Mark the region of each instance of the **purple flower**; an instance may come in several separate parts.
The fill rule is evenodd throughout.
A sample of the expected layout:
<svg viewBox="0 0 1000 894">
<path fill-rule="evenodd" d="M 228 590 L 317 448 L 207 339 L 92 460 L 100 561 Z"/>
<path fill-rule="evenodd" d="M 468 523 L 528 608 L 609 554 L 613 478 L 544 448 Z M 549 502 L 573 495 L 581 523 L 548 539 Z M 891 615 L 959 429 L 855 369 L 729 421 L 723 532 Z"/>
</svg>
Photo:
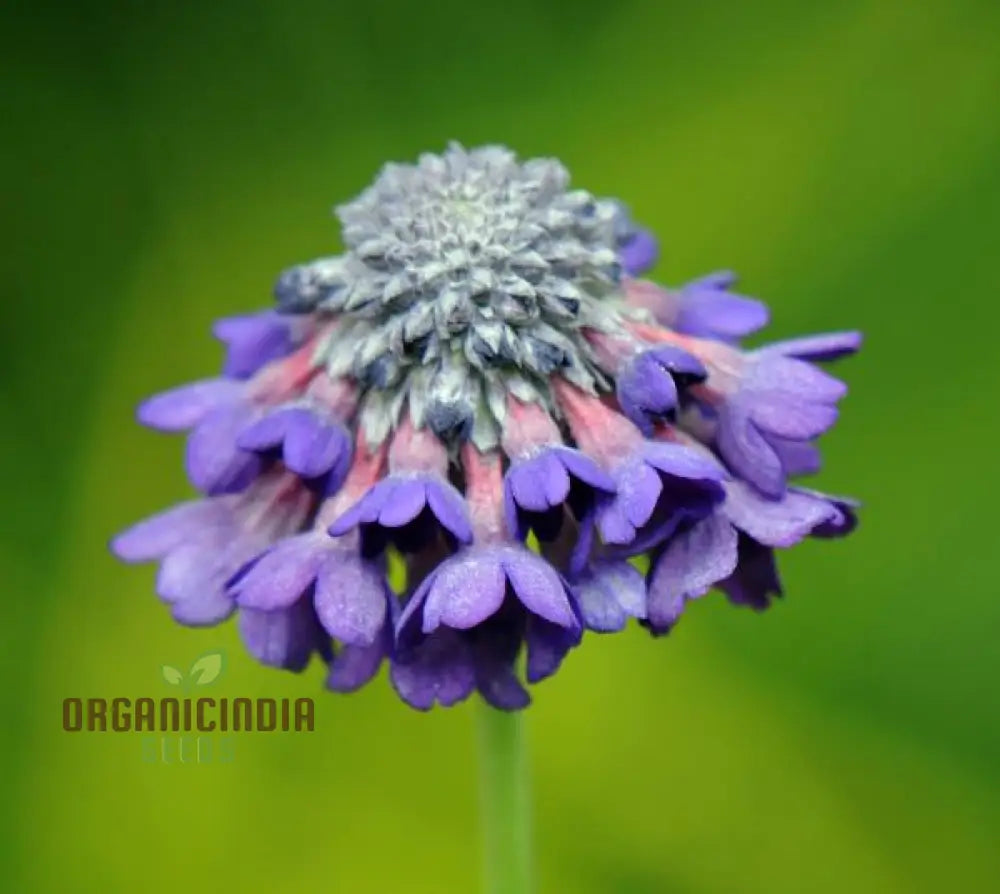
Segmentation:
<svg viewBox="0 0 1000 894">
<path fill-rule="evenodd" d="M 579 642 L 581 623 L 575 599 L 563 578 L 543 559 L 518 546 L 496 545 L 468 547 L 433 570 L 409 599 L 397 624 L 397 651 L 393 659 L 392 680 L 399 694 L 413 706 L 426 711 L 436 702 L 446 706 L 462 700 L 478 688 L 485 698 L 502 708 L 522 707 L 527 695 L 513 677 L 513 663 L 523 641 L 527 648 L 527 682 L 537 682 L 554 672 L 568 650 Z"/>
<path fill-rule="evenodd" d="M 238 448 L 237 441 L 240 433 L 252 423 L 260 411 L 246 399 L 245 385 L 225 378 L 192 383 L 154 396 L 140 404 L 137 413 L 140 422 L 149 427 L 168 432 L 191 430 L 186 449 L 186 467 L 190 479 L 197 488 L 208 495 L 236 493 L 244 489 L 261 474 L 265 465 L 259 455 Z"/>
<path fill-rule="evenodd" d="M 253 566 L 230 587 L 239 607 L 268 612 L 288 609 L 303 599 L 313 604 L 318 620 L 329 636 L 343 643 L 367 647 L 376 640 L 386 620 L 388 590 L 383 569 L 320 531 L 311 531 L 282 541 L 259 557 Z"/>
<path fill-rule="evenodd" d="M 412 552 L 425 545 L 439 529 L 449 540 L 459 543 L 469 543 L 472 539 L 472 531 L 462 495 L 449 483 L 430 474 L 391 476 L 379 482 L 329 527 L 329 533 L 337 538 L 356 528 L 360 529 L 362 554 L 367 557 L 378 556 L 389 542 L 402 550 Z"/>
<path fill-rule="evenodd" d="M 833 424 L 845 386 L 813 365 L 857 351 L 861 338 L 853 331 L 793 339 L 745 353 L 737 342 L 768 322 L 764 304 L 733 293 L 733 274 L 715 273 L 673 290 L 634 277 L 657 262 L 658 244 L 618 202 L 572 187 L 568 172 L 554 159 L 521 160 L 502 146 L 467 149 L 453 144 L 444 153 L 385 167 L 370 188 L 338 207 L 344 252 L 288 268 L 275 283 L 275 310 L 220 320 L 213 331 L 226 347 L 224 375 L 153 396 L 138 408 L 140 422 L 166 432 L 189 432 L 185 463 L 192 482 L 207 496 L 135 525 L 111 543 L 124 562 L 158 561 L 157 591 L 181 624 L 215 624 L 235 612 L 245 647 L 262 664 L 299 671 L 320 655 L 330 691 L 353 692 L 389 663 L 391 684 L 405 701 L 419 709 L 455 704 L 475 692 L 496 708 L 515 711 L 530 703 L 527 686 L 552 674 L 586 630 L 619 632 L 632 617 L 657 634 L 671 629 L 688 601 L 717 586 L 732 602 L 762 608 L 781 591 L 773 552 L 807 537 L 843 537 L 857 522 L 855 502 L 787 485 L 786 479 L 820 469 L 819 438 Z M 403 552 L 408 578 L 397 596 L 386 580 L 390 545 Z M 626 559 L 651 552 L 651 572 L 643 577 Z"/>
<path fill-rule="evenodd" d="M 155 395 L 142 402 L 137 409 L 137 419 L 143 425 L 164 432 L 182 432 L 192 429 L 204 420 L 213 411 L 234 405 L 242 400 L 244 385 L 231 379 L 215 378 L 191 383 Z"/>
<path fill-rule="evenodd" d="M 340 643 L 364 648 L 380 641 L 387 616 L 389 592 L 382 569 L 365 560 L 321 531 L 312 531 L 283 540 L 257 558 L 252 566 L 230 584 L 230 591 L 240 609 L 241 626 L 248 648 L 261 662 L 298 670 L 304 667 L 314 650 L 330 659 L 329 641 L 332 637 Z M 253 635 L 263 630 L 273 632 L 274 652 L 266 654 L 256 651 L 268 642 L 260 638 L 246 638 L 247 629 Z"/>
<path fill-rule="evenodd" d="M 767 324 L 769 317 L 767 306 L 756 300 L 729 292 L 730 287 L 735 284 L 737 277 L 729 271 L 721 271 L 704 276 L 687 284 L 680 289 L 678 301 L 678 313 L 671 326 L 677 331 L 689 335 L 712 338 L 728 342 L 732 342 L 751 334 Z"/>
<path fill-rule="evenodd" d="M 772 559 L 762 560 L 758 547 L 769 552 L 774 548 L 788 548 L 807 536 L 848 529 L 846 504 L 839 498 L 830 498 L 818 493 L 789 488 L 780 499 L 771 499 L 760 494 L 750 485 L 740 480 L 725 481 L 726 500 L 711 516 L 684 527 L 661 549 L 650 574 L 647 610 L 649 623 L 654 630 L 666 631 L 675 624 L 688 601 L 703 595 L 713 586 L 718 585 L 735 594 L 734 601 L 757 605 L 778 586 Z"/>
<path fill-rule="evenodd" d="M 214 335 L 227 346 L 226 357 L 223 369 L 224 375 L 237 379 L 247 379 L 269 362 L 287 356 L 293 349 L 298 341 L 293 336 L 293 320 L 274 311 L 268 310 L 258 313 L 222 318 L 215 323 L 212 330 Z"/>
<path fill-rule="evenodd" d="M 332 651 L 328 637 L 319 623 L 313 607 L 307 599 L 294 603 L 288 608 L 270 611 L 251 609 L 241 609 L 238 616 L 238 627 L 241 638 L 248 652 L 264 665 L 299 672 L 307 667 L 314 653 L 326 660 L 332 659 Z"/>
<path fill-rule="evenodd" d="M 683 521 L 691 521 L 705 516 L 724 498 L 721 482 L 724 472 L 718 464 L 681 445 L 647 441 L 611 470 L 617 492 L 597 510 L 597 527 L 605 544 L 627 548 L 630 555 L 643 552 L 670 536 Z"/>
<path fill-rule="evenodd" d="M 533 455 L 513 462 L 504 477 L 504 504 L 507 529 L 512 536 L 522 541 L 532 529 L 540 540 L 551 541 L 557 536 L 562 526 L 566 506 L 579 522 L 589 524 L 599 494 L 609 495 L 614 493 L 615 485 L 610 476 L 591 459 L 580 451 L 559 446 L 542 448 Z"/>
<path fill-rule="evenodd" d="M 630 280 L 625 285 L 626 297 L 630 304 L 650 312 L 659 324 L 683 335 L 695 336 L 732 344 L 765 326 L 769 317 L 767 307 L 757 300 L 738 295 L 729 291 L 737 277 L 729 271 L 721 271 L 696 279 L 676 290 L 667 289 L 645 280 Z"/>
<path fill-rule="evenodd" d="M 732 469 L 767 495 L 778 498 L 784 491 L 787 471 L 782 461 L 782 452 L 788 453 L 789 444 L 806 444 L 830 428 L 837 419 L 836 403 L 846 394 L 846 385 L 809 363 L 767 348 L 749 354 L 744 368 L 737 378 L 723 386 L 724 400 L 716 407 L 717 417 L 716 447 Z M 711 377 L 706 386 L 713 388 Z"/>
<path fill-rule="evenodd" d="M 278 539 L 297 528 L 309 511 L 311 500 L 308 494 L 279 476 L 263 479 L 244 494 L 191 501 L 135 524 L 112 540 L 110 549 L 121 560 L 132 563 L 160 561 L 156 592 L 169 605 L 176 620 L 188 626 L 214 625 L 229 616 L 234 608 L 234 601 L 227 588 L 228 581 L 256 556 Z"/>
<path fill-rule="evenodd" d="M 684 387 L 704 380 L 708 373 L 697 358 L 678 348 L 668 345 L 664 345 L 642 351 L 626 363 L 617 380 L 617 393 L 618 401 L 625 415 L 647 436 L 652 435 L 655 424 L 672 417 L 678 404 L 678 386 Z"/>
<path fill-rule="evenodd" d="M 239 432 L 236 442 L 239 449 L 267 456 L 280 456 L 287 468 L 306 479 L 315 479 L 329 475 L 331 490 L 335 491 L 346 475 L 352 455 L 351 437 L 348 431 L 330 414 L 317 407 L 300 404 L 278 406 Z"/>
</svg>

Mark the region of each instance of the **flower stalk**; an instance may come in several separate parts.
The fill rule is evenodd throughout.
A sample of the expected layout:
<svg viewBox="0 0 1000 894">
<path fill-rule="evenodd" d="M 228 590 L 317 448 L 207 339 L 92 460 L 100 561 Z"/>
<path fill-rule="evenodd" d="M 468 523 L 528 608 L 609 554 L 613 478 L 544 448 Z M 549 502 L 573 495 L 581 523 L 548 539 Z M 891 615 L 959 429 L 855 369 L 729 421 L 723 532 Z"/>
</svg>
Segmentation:
<svg viewBox="0 0 1000 894">
<path fill-rule="evenodd" d="M 477 706 L 477 731 L 480 768 L 480 792 L 483 845 L 483 894 L 531 894 L 533 871 L 531 840 L 530 784 L 525 749 L 522 713 L 497 710 L 483 700 Z"/>
</svg>

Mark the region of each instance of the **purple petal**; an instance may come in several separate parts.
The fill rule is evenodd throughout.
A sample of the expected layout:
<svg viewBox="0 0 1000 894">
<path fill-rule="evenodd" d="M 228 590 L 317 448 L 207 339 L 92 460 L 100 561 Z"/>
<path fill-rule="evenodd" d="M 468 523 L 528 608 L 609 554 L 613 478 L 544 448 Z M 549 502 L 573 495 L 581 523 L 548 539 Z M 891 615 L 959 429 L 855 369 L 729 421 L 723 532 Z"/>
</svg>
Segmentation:
<svg viewBox="0 0 1000 894">
<path fill-rule="evenodd" d="M 161 558 L 171 550 L 187 542 L 195 542 L 203 538 L 206 532 L 229 525 L 231 521 L 231 510 L 217 500 L 194 500 L 174 507 L 137 523 L 114 537 L 110 543 L 110 549 L 120 560 L 131 563 L 146 562 Z"/>
<path fill-rule="evenodd" d="M 505 551 L 502 558 L 503 567 L 515 595 L 526 608 L 536 615 L 562 627 L 575 628 L 579 626 L 564 583 L 558 573 L 544 560 L 524 550 L 511 549 Z"/>
<path fill-rule="evenodd" d="M 244 574 L 233 588 L 233 593 L 240 607 L 269 611 L 286 608 L 296 602 L 312 585 L 321 566 L 329 552 L 331 541 L 321 535 L 310 532 L 283 540 L 259 559 L 250 570 Z"/>
<path fill-rule="evenodd" d="M 228 575 L 218 567 L 225 553 L 225 538 L 231 535 L 224 530 L 211 536 L 183 544 L 171 550 L 161 563 L 156 577 L 156 593 L 166 602 L 184 601 L 212 591 L 225 589 L 223 585 Z"/>
<path fill-rule="evenodd" d="M 579 643 L 581 635 L 578 628 L 568 629 L 562 625 L 549 623 L 536 616 L 531 616 L 528 621 L 525 635 L 527 650 L 527 656 L 525 676 L 529 683 L 536 683 L 554 674 L 561 664 L 567 652 Z"/>
<path fill-rule="evenodd" d="M 615 488 L 614 479 L 592 459 L 580 450 L 567 447 L 557 447 L 552 450 L 561 462 L 573 477 L 594 489 L 614 494 Z"/>
<path fill-rule="evenodd" d="M 378 518 L 378 524 L 384 527 L 392 528 L 401 527 L 416 519 L 427 503 L 426 495 L 427 483 L 423 478 L 389 478 L 382 484 L 385 494 Z"/>
<path fill-rule="evenodd" d="M 747 606 L 759 612 L 769 607 L 772 596 L 781 597 L 782 591 L 775 562 L 773 550 L 758 543 L 745 536 L 739 539 L 739 561 L 735 572 L 719 585 L 733 604 Z"/>
<path fill-rule="evenodd" d="M 237 438 L 251 419 L 253 411 L 244 405 L 222 407 L 213 411 L 201 421 L 189 437 L 186 452 L 186 466 L 191 481 L 199 489 L 208 494 L 235 493 L 244 489 L 257 478 L 263 467 L 262 459 L 256 454 L 240 450 L 237 446 Z"/>
<path fill-rule="evenodd" d="M 862 334 L 856 331 L 845 331 L 798 338 L 772 343 L 766 347 L 766 351 L 806 360 L 819 362 L 830 361 L 853 354 L 861 348 Z"/>
<path fill-rule="evenodd" d="M 648 231 L 643 229 L 637 229 L 626 242 L 619 246 L 618 250 L 619 260 L 625 272 L 633 276 L 640 274 L 653 267 L 658 257 L 659 251 L 658 243 L 654 236 Z"/>
<path fill-rule="evenodd" d="M 754 353 L 755 362 L 750 365 L 743 388 L 749 392 L 777 391 L 796 400 L 833 404 L 840 400 L 848 390 L 844 383 L 808 362 L 780 355 L 766 348 Z"/>
<path fill-rule="evenodd" d="M 688 447 L 678 444 L 659 442 L 646 442 L 642 451 L 642 456 L 647 463 L 667 475 L 679 478 L 695 480 L 720 481 L 725 475 L 724 469 L 714 460 Z"/>
<path fill-rule="evenodd" d="M 384 637 L 380 636 L 367 646 L 345 645 L 339 649 L 329 667 L 326 686 L 333 691 L 344 693 L 356 691 L 368 682 L 376 675 L 387 652 Z"/>
<path fill-rule="evenodd" d="M 498 611 L 503 601 L 507 584 L 503 566 L 495 552 L 472 549 L 445 562 L 437 573 L 424 601 L 422 631 L 429 634 L 441 625 L 459 629 L 469 629 L 481 623 Z"/>
<path fill-rule="evenodd" d="M 427 502 L 440 524 L 451 533 L 459 543 L 467 544 L 472 542 L 473 534 L 465 500 L 455 487 L 444 481 L 432 481 L 427 488 Z"/>
<path fill-rule="evenodd" d="M 737 563 L 737 533 L 730 523 L 719 513 L 715 513 L 671 539 L 656 563 L 650 578 L 647 607 L 648 618 L 654 628 L 667 629 L 676 623 L 687 601 L 702 595 L 713 585 L 731 574 Z"/>
<path fill-rule="evenodd" d="M 261 418 L 251 423 L 240 431 L 236 441 L 238 448 L 248 451 L 264 452 L 273 450 L 281 446 L 287 434 L 291 418 L 287 409 L 282 408 L 267 413 Z"/>
<path fill-rule="evenodd" d="M 641 573 L 626 561 L 596 563 L 593 568 L 580 575 L 574 583 L 573 587 L 586 627 L 599 632 L 615 632 L 624 629 L 629 617 L 644 618 L 646 613 L 646 585 Z"/>
<path fill-rule="evenodd" d="M 825 432 L 835 423 L 838 413 L 836 408 L 825 404 L 790 400 L 782 395 L 775 394 L 773 399 L 769 393 L 768 398 L 762 398 L 754 402 L 750 410 L 751 420 L 762 430 L 783 438 L 804 441 L 814 438 Z"/>
<path fill-rule="evenodd" d="M 385 499 L 386 489 L 380 486 L 384 482 L 379 482 L 368 490 L 359 500 L 339 517 L 329 526 L 328 532 L 331 536 L 340 537 L 362 524 L 374 522 L 378 517 Z"/>
<path fill-rule="evenodd" d="M 788 547 L 798 542 L 823 523 L 832 519 L 838 515 L 838 510 L 832 503 L 790 488 L 779 500 L 770 499 L 758 493 L 745 482 L 733 480 L 726 484 L 727 498 L 722 510 L 724 514 L 736 527 L 764 545 L 776 547 Z"/>
<path fill-rule="evenodd" d="M 327 473 L 351 451 L 350 437 L 343 427 L 336 423 L 321 419 L 306 409 L 295 409 L 292 413 L 284 443 L 283 458 L 288 468 L 297 474 L 306 478 L 315 478 Z"/>
<path fill-rule="evenodd" d="M 517 678 L 516 672 L 509 666 L 491 666 L 485 669 L 477 662 L 476 667 L 476 686 L 485 701 L 497 710 L 512 711 L 524 709 L 532 702 L 527 691 Z"/>
<path fill-rule="evenodd" d="M 393 661 L 390 673 L 391 682 L 402 699 L 418 710 L 429 710 L 436 702 L 446 707 L 457 703 L 468 697 L 475 687 L 475 667 L 467 646 L 458 632 L 442 628 L 426 638 L 406 661 Z"/>
<path fill-rule="evenodd" d="M 294 348 L 289 321 L 272 311 L 266 311 L 261 313 L 224 318 L 217 321 L 213 327 L 213 335 L 228 346 L 224 368 L 225 375 L 237 378 L 247 378 L 269 362 L 286 356 Z"/>
<path fill-rule="evenodd" d="M 167 432 L 178 432 L 187 430 L 198 424 L 211 412 L 221 407 L 230 405 L 238 401 L 243 387 L 240 383 L 224 379 L 211 379 L 191 383 L 153 396 L 141 403 L 137 409 L 137 418 L 140 423 L 148 427 Z"/>
<path fill-rule="evenodd" d="M 547 450 L 530 458 L 515 462 L 507 472 L 505 484 L 517 506 L 525 510 L 535 512 L 543 512 L 551 507 L 560 505 L 566 500 L 570 489 L 570 477 L 564 465 Z"/>
<path fill-rule="evenodd" d="M 735 472 L 751 483 L 768 496 L 776 498 L 781 496 L 785 489 L 785 472 L 778 455 L 756 427 L 739 403 L 730 402 L 725 405 L 719 415 L 716 442 L 719 452 Z"/>
<path fill-rule="evenodd" d="M 678 400 L 678 392 L 672 375 L 648 352 L 643 352 L 628 362 L 618 377 L 616 385 L 617 399 L 625 415 L 647 435 L 652 434 L 655 422 L 675 411 Z"/>
<path fill-rule="evenodd" d="M 236 608 L 235 603 L 221 588 L 209 589 L 199 594 L 175 601 L 171 605 L 171 616 L 180 624 L 191 627 L 201 627 L 214 626 L 226 620 Z"/>
<path fill-rule="evenodd" d="M 598 528 L 604 541 L 609 544 L 627 545 L 635 538 L 637 529 L 646 523 L 652 515 L 662 490 L 661 478 L 652 467 L 638 457 L 631 457 L 615 469 L 616 495 L 599 509 L 597 519 Z"/>
<path fill-rule="evenodd" d="M 238 616 L 238 626 L 241 637 L 248 651 L 263 664 L 300 672 L 308 665 L 312 653 L 320 648 L 325 636 L 317 622 L 310 601 L 303 598 L 288 608 L 271 611 L 262 611 L 254 609 L 241 609 Z"/>
<path fill-rule="evenodd" d="M 787 440 L 771 434 L 767 440 L 779 458 L 784 471 L 787 476 L 795 476 L 815 474 L 821 467 L 821 457 L 818 448 L 813 444 L 805 441 Z"/>
<path fill-rule="evenodd" d="M 674 328 L 685 334 L 733 340 L 746 336 L 766 325 L 769 319 L 768 308 L 761 302 L 725 291 L 735 283 L 735 276 L 727 271 L 706 276 L 687 285 L 680 290 L 680 309 Z"/>
<path fill-rule="evenodd" d="M 385 626 L 388 594 L 386 582 L 378 567 L 352 553 L 337 550 L 328 556 L 318 575 L 314 603 L 319 621 L 331 636 L 347 645 L 366 646 L 375 641 Z"/>
<path fill-rule="evenodd" d="M 861 506 L 860 502 L 852 498 L 825 494 L 820 492 L 803 488 L 794 488 L 795 492 L 826 502 L 832 505 L 834 511 L 832 515 L 814 528 L 810 533 L 811 536 L 821 538 L 840 538 L 848 535 L 856 528 L 859 521 L 857 511 Z"/>
</svg>

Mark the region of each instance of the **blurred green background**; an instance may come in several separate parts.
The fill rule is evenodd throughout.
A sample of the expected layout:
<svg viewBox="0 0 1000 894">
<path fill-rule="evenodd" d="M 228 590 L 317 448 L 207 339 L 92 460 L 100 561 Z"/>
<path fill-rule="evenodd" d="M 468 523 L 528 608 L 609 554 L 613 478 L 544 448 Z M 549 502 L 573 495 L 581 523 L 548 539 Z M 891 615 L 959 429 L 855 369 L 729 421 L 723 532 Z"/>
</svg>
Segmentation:
<svg viewBox="0 0 1000 894">
<path fill-rule="evenodd" d="M 136 427 L 132 407 L 145 394 L 212 373 L 221 353 L 206 331 L 215 316 L 265 305 L 277 271 L 338 247 L 330 206 L 357 193 L 385 160 L 409 160 L 452 139 L 562 157 L 582 187 L 621 198 L 663 239 L 658 278 L 671 284 L 725 266 L 740 272 L 744 290 L 772 303 L 775 336 L 858 326 L 868 335 L 864 353 L 839 369 L 853 388 L 828 444 L 822 486 L 865 499 L 862 529 L 847 542 L 807 544 L 782 559 L 788 599 L 764 616 L 731 609 L 716 595 L 695 605 L 671 638 L 654 642 L 639 632 L 588 640 L 536 694 L 529 716 L 542 892 L 884 892 L 995 891 L 1000 877 L 1000 595 L 996 530 L 997 252 L 1000 222 L 1000 7 L 994 2 L 693 3 L 508 0 L 502 3 L 100 2 L 9 5 L 3 16 L 3 228 L 0 368 L 3 498 L 0 580 L 4 597 L 0 868 L 7 890 L 22 892 L 276 890 L 474 892 L 478 865 L 473 720 L 469 706 L 424 716 L 402 708 L 383 679 L 353 698 L 323 695 L 318 666 L 299 677 L 259 669 L 240 650 L 233 627 L 195 631 L 174 626 L 152 592 L 153 569 L 116 566 L 104 548 L 111 532 L 186 495 L 179 442 Z M 230 654 L 217 694 L 317 695 L 317 734 L 241 737 L 231 765 L 147 766 L 132 735 L 72 736 L 60 731 L 60 700 L 71 695 L 165 695 L 159 665 L 180 665 L 217 646 Z"/>
</svg>

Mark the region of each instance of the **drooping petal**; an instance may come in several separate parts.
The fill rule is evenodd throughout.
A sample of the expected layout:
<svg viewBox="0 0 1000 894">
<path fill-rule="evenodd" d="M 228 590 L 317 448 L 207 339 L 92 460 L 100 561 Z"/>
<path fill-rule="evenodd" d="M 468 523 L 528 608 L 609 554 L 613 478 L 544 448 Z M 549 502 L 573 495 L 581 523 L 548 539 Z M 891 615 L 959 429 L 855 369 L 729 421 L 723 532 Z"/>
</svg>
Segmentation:
<svg viewBox="0 0 1000 894">
<path fill-rule="evenodd" d="M 638 570 L 625 561 L 605 562 L 595 564 L 573 580 L 573 591 L 576 596 L 585 625 L 588 629 L 600 632 L 615 632 L 624 629 L 629 618 L 644 618 L 646 614 L 646 584 Z"/>
<path fill-rule="evenodd" d="M 799 490 L 788 489 L 780 499 L 770 499 L 756 492 L 753 487 L 741 481 L 735 480 L 726 483 L 727 498 L 722 511 L 731 523 L 754 539 L 765 545 L 775 547 L 789 547 L 810 534 L 814 529 L 838 515 L 838 510 L 831 502 L 817 498 Z"/>
<path fill-rule="evenodd" d="M 818 362 L 832 361 L 855 353 L 861 348 L 862 334 L 856 331 L 845 331 L 797 338 L 771 343 L 765 350 L 789 357 Z"/>
<path fill-rule="evenodd" d="M 759 612 L 769 608 L 773 597 L 781 597 L 782 590 L 773 550 L 745 536 L 740 536 L 739 541 L 739 557 L 736 569 L 726 580 L 720 582 L 720 586 L 733 604 L 747 606 Z"/>
<path fill-rule="evenodd" d="M 248 651 L 263 664 L 299 672 L 307 666 L 313 653 L 321 649 L 326 636 L 318 623 L 310 599 L 301 599 L 288 608 L 266 611 L 246 608 L 239 611 L 238 624 L 240 635 Z"/>
<path fill-rule="evenodd" d="M 435 703 L 447 707 L 462 701 L 472 693 L 476 684 L 475 666 L 469 647 L 458 631 L 442 628 L 429 636 L 404 659 L 397 659 L 392 662 L 390 676 L 392 684 L 402 699 L 418 710 L 430 710 Z"/>
<path fill-rule="evenodd" d="M 618 247 L 619 260 L 624 271 L 628 274 L 634 276 L 644 273 L 655 265 L 659 252 L 658 242 L 649 231 L 642 229 L 636 229 L 625 242 Z"/>
<path fill-rule="evenodd" d="M 731 574 L 737 563 L 737 534 L 732 525 L 719 513 L 714 513 L 677 535 L 669 541 L 657 561 L 650 576 L 647 609 L 648 620 L 654 629 L 667 630 L 677 622 L 688 600 L 702 596 L 712 586 Z"/>
<path fill-rule="evenodd" d="M 290 320 L 271 310 L 258 313 L 222 318 L 215 323 L 212 330 L 216 338 L 225 343 L 227 348 L 224 372 L 226 376 L 239 379 L 248 378 L 269 362 L 286 356 L 294 347 Z"/>
<path fill-rule="evenodd" d="M 478 625 L 497 612 L 502 605 L 507 585 L 505 570 L 496 552 L 471 550 L 447 560 L 436 574 L 424 600 L 422 631 L 429 634 L 441 625 L 458 629 L 467 629 Z"/>
<path fill-rule="evenodd" d="M 525 550 L 509 549 L 504 552 L 502 560 L 504 569 L 513 591 L 522 604 L 532 613 L 561 627 L 576 628 L 579 624 L 571 602 L 571 598 L 564 582 L 559 575 L 547 562 Z"/>
<path fill-rule="evenodd" d="M 326 684 L 330 690 L 343 693 L 354 692 L 370 681 L 377 673 L 387 653 L 387 648 L 383 638 L 377 637 L 373 642 L 366 646 L 352 645 L 344 645 L 337 652 L 329 667 Z"/>
<path fill-rule="evenodd" d="M 261 557 L 250 570 L 246 572 L 232 589 L 240 607 L 269 611 L 286 608 L 298 601 L 313 584 L 319 569 L 325 560 L 328 552 L 327 537 L 311 532 L 283 540 Z"/>
<path fill-rule="evenodd" d="M 367 646 L 377 639 L 386 622 L 389 595 L 384 575 L 376 565 L 347 550 L 335 549 L 328 553 L 318 573 L 314 601 L 318 619 L 329 635 L 346 645 Z"/>
<path fill-rule="evenodd" d="M 770 316 L 767 307 L 761 302 L 732 293 L 727 290 L 737 281 L 735 275 L 726 271 L 705 276 L 686 285 L 680 290 L 678 314 L 672 325 L 679 332 L 694 336 L 714 338 L 724 341 L 734 341 L 753 333 L 767 324 Z"/>
<path fill-rule="evenodd" d="M 110 543 L 111 550 L 122 561 L 133 563 L 146 562 L 162 558 L 171 550 L 185 543 L 196 542 L 212 531 L 229 525 L 231 513 L 227 505 L 216 500 L 194 500 L 179 505 L 137 523 L 114 537 Z"/>
<path fill-rule="evenodd" d="M 189 437 L 186 452 L 186 466 L 190 480 L 201 491 L 208 494 L 235 493 L 245 489 L 259 476 L 265 465 L 257 454 L 241 450 L 237 445 L 238 436 L 253 418 L 253 410 L 242 403 L 213 410 L 199 423 Z"/>
<path fill-rule="evenodd" d="M 197 425 L 212 411 L 239 402 L 243 385 L 232 380 L 217 378 L 187 384 L 153 396 L 142 402 L 137 409 L 137 420 L 145 426 L 167 432 L 187 431 Z"/>
<path fill-rule="evenodd" d="M 559 624 L 550 623 L 537 616 L 530 616 L 527 622 L 526 635 L 527 656 L 525 674 L 529 683 L 537 683 L 555 673 L 568 652 L 580 642 L 581 634 L 579 627 L 569 627 Z"/>
</svg>

